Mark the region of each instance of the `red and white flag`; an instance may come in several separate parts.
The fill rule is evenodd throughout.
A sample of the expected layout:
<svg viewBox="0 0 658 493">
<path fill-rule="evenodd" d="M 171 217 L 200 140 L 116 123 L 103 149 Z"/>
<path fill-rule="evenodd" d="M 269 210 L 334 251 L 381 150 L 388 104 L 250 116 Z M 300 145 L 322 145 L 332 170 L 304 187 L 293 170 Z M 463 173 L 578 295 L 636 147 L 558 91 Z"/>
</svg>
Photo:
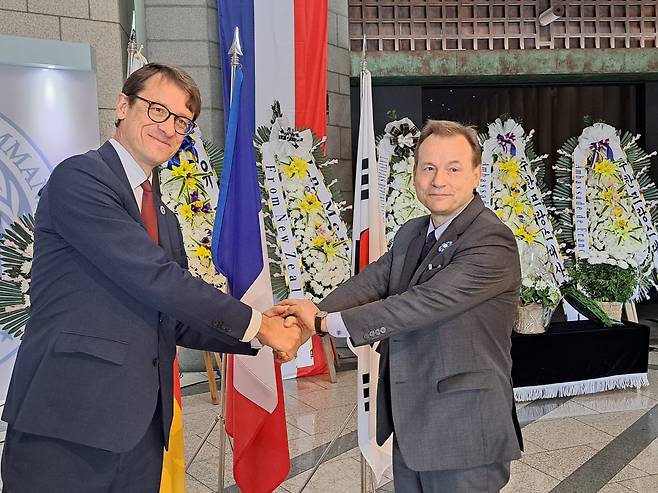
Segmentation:
<svg viewBox="0 0 658 493">
<path fill-rule="evenodd" d="M 227 136 L 220 194 L 213 236 L 213 260 L 227 276 L 232 294 L 259 310 L 268 309 L 273 303 L 270 281 L 254 149 L 252 137 L 259 126 L 271 126 L 272 104 L 277 100 L 284 115 L 295 115 L 295 126 L 311 127 L 320 137 L 325 135 L 327 23 L 327 0 L 218 0 L 224 96 Z M 234 439 L 234 476 L 240 489 L 246 493 L 272 492 L 285 478 L 290 466 L 280 366 L 274 365 L 271 350 L 263 348 L 257 357 L 230 358 L 227 382 L 227 430 Z M 241 49 L 240 66 L 237 70 L 232 103 L 228 98 L 231 69 L 226 53 L 231 45 L 235 27 L 239 28 Z M 322 353 L 317 350 L 311 371 L 322 371 Z M 239 84 L 241 93 L 236 95 L 235 89 Z"/>
<path fill-rule="evenodd" d="M 360 82 L 360 116 L 356 166 L 356 175 L 353 223 L 353 263 L 354 273 L 358 273 L 370 263 L 376 260 L 386 252 L 385 227 L 379 199 L 380 195 L 373 120 L 371 73 L 363 67 Z M 361 452 L 372 469 L 379 485 L 384 472 L 392 465 L 392 441 L 391 437 L 381 448 L 376 442 L 376 420 L 377 386 L 379 371 L 379 355 L 371 345 L 356 347 L 349 346 L 358 357 L 357 403 L 358 441 Z"/>
</svg>

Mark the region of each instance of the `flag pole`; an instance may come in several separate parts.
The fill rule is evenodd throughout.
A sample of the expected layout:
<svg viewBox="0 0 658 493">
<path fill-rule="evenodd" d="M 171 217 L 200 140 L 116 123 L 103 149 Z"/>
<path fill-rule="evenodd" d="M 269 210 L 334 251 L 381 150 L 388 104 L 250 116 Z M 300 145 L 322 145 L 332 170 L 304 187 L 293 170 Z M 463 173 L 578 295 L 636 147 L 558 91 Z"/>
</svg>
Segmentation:
<svg viewBox="0 0 658 493">
<path fill-rule="evenodd" d="M 368 478 L 369 474 L 368 473 L 368 464 L 362 451 L 360 449 L 360 462 L 361 466 L 360 470 L 361 482 L 361 493 L 369 493 L 370 488 Z M 366 52 L 367 42 L 366 35 L 364 32 L 362 42 L 362 49 L 360 65 L 360 75 L 362 78 L 367 69 L 367 65 Z M 357 268 L 357 267 L 353 261 L 353 267 L 355 273 Z"/>
<path fill-rule="evenodd" d="M 234 81 L 237 68 L 240 64 L 240 58 L 243 54 L 240 43 L 240 38 L 239 27 L 235 26 L 234 35 L 231 46 L 228 51 L 231 61 L 231 70 L 230 91 L 230 95 L 229 102 L 232 103 Z"/>
<path fill-rule="evenodd" d="M 227 396 L 227 383 L 228 355 L 224 354 L 222 358 L 222 368 L 221 372 L 222 380 L 221 384 L 222 428 L 220 432 L 219 449 L 218 489 L 218 493 L 223 493 L 225 481 L 225 459 L 227 435 L 226 428 Z M 239 27 L 235 26 L 232 43 L 228 51 L 231 62 L 230 90 L 229 101 L 232 105 L 233 90 L 236 72 L 237 68 L 240 64 L 240 58 L 243 54 L 240 43 Z"/>
<path fill-rule="evenodd" d="M 127 65 L 126 78 L 128 78 L 131 74 L 135 56 L 138 51 L 138 45 L 136 40 L 135 17 L 135 13 L 133 10 L 132 20 L 132 24 L 131 33 L 128 41 L 127 48 L 128 57 L 127 61 Z"/>
</svg>

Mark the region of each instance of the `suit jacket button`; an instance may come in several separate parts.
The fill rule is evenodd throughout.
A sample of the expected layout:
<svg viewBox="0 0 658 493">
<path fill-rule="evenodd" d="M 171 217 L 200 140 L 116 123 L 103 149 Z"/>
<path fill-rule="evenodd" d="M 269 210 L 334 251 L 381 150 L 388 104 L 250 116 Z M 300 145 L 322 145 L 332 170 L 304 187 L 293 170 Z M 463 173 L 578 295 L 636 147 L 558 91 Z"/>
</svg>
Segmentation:
<svg viewBox="0 0 658 493">
<path fill-rule="evenodd" d="M 382 334 L 386 333 L 386 329 L 385 327 L 381 327 L 380 330 Z"/>
<path fill-rule="evenodd" d="M 379 336 L 381 334 L 380 329 L 377 329 L 374 331 L 376 336 Z"/>
<path fill-rule="evenodd" d="M 155 368 L 158 364 L 158 358 L 153 358 L 152 363 L 152 364 Z"/>
</svg>

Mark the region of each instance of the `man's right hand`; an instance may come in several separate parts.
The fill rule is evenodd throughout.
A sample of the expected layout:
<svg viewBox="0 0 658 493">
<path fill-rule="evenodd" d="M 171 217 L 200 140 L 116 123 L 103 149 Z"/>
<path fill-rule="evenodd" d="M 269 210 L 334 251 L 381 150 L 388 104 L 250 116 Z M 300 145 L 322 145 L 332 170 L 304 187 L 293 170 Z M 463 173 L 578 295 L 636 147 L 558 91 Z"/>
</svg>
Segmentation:
<svg viewBox="0 0 658 493">
<path fill-rule="evenodd" d="M 264 313 L 262 319 L 260 328 L 256 336 L 261 343 L 270 347 L 276 351 L 287 355 L 291 357 L 295 357 L 299 348 L 306 340 L 300 328 L 297 324 L 288 324 L 284 325 L 284 319 L 280 316 L 272 316 L 268 313 Z"/>
</svg>

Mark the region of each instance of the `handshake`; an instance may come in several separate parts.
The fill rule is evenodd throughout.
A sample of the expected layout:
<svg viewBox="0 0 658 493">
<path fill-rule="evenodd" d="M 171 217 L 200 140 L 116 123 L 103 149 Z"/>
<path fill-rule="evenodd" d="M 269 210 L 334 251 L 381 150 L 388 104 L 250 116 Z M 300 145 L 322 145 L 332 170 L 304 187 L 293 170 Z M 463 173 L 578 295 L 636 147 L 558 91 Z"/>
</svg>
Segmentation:
<svg viewBox="0 0 658 493">
<path fill-rule="evenodd" d="M 314 325 L 315 314 L 319 311 L 317 306 L 309 300 L 288 299 L 283 301 L 264 312 L 260 328 L 256 336 L 259 341 L 264 345 L 270 346 L 273 350 L 276 361 L 280 363 L 288 362 L 295 358 L 298 350 L 315 332 Z"/>
</svg>

